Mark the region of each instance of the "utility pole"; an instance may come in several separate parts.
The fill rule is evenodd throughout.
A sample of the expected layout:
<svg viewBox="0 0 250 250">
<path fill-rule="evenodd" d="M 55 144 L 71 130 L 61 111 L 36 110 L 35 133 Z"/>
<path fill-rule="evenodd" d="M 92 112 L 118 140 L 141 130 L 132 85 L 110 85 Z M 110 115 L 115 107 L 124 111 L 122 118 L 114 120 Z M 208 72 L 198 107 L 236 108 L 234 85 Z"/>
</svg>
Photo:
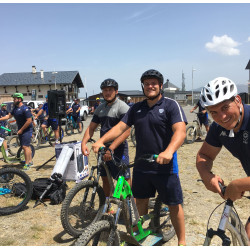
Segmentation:
<svg viewBox="0 0 250 250">
<path fill-rule="evenodd" d="M 182 72 L 182 91 L 185 91 L 185 79 L 183 71 Z"/>
</svg>

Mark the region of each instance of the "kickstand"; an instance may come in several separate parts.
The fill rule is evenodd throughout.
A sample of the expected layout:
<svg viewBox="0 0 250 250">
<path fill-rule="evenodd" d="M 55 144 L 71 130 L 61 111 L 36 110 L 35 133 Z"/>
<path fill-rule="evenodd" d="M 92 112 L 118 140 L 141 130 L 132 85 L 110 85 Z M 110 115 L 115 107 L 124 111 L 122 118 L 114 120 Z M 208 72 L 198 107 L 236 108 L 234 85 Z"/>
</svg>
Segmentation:
<svg viewBox="0 0 250 250">
<path fill-rule="evenodd" d="M 40 204 L 42 204 L 40 203 L 44 204 L 44 206 L 47 206 L 43 200 L 43 198 L 45 195 L 50 189 L 52 187 L 53 183 L 51 182 L 47 187 L 44 192 L 43 192 L 39 198 L 36 202 L 33 208 L 34 208 Z"/>
</svg>

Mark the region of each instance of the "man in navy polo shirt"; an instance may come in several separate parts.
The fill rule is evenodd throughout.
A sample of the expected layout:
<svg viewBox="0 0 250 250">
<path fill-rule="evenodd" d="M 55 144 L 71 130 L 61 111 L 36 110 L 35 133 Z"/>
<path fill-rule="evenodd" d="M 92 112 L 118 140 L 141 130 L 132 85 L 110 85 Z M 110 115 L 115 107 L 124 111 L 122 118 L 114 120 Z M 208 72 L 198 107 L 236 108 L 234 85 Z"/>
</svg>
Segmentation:
<svg viewBox="0 0 250 250">
<path fill-rule="evenodd" d="M 11 113 L 7 115 L 4 117 L 0 118 L 0 121 L 7 120 L 13 117 L 13 115 L 16 120 L 18 128 L 18 132 L 17 133 L 19 137 L 20 143 L 24 151 L 25 159 L 25 164 L 23 168 L 25 170 L 27 170 L 33 165 L 32 160 L 32 154 L 31 150 L 30 145 L 33 129 L 32 120 L 32 116 L 31 112 L 29 108 L 23 104 L 23 94 L 21 93 L 16 93 L 12 95 L 14 103 L 14 107 Z"/>
<path fill-rule="evenodd" d="M 55 143 L 57 144 L 59 143 L 58 138 L 59 140 L 59 131 L 58 120 L 55 118 L 49 118 L 48 101 L 48 97 L 46 94 L 45 99 L 46 97 L 46 103 L 44 103 L 42 108 L 41 109 L 37 114 L 35 118 L 36 120 L 45 110 L 46 114 L 46 115 L 43 122 L 41 126 L 43 130 L 45 136 L 47 136 L 47 129 L 50 125 L 55 135 Z"/>
<path fill-rule="evenodd" d="M 200 175 L 207 189 L 213 192 L 218 193 L 225 199 L 230 199 L 233 201 L 242 198 L 245 191 L 250 191 L 250 106 L 243 104 L 241 98 L 237 93 L 237 87 L 233 81 L 224 77 L 219 77 L 209 82 L 202 90 L 201 95 L 201 101 L 214 120 L 210 128 L 204 143 L 203 144 L 197 155 L 196 165 Z M 233 180 L 229 184 L 226 189 L 224 196 L 222 194 L 218 182 L 224 183 L 221 177 L 216 175 L 211 172 L 213 162 L 221 150 L 222 146 L 224 146 L 241 162 L 242 166 L 248 177 Z M 246 231 L 250 241 L 250 216 L 246 225 Z"/>
<path fill-rule="evenodd" d="M 111 79 L 107 79 L 102 82 L 100 87 L 102 91 L 103 99 L 104 97 L 105 102 L 99 105 L 95 111 L 91 122 L 89 126 L 86 130 L 82 142 L 82 153 L 85 155 L 89 155 L 89 150 L 87 146 L 87 142 L 93 135 L 95 131 L 99 124 L 101 124 L 100 135 L 101 137 L 105 134 L 123 118 L 129 108 L 127 104 L 119 99 L 117 98 L 118 90 L 118 84 L 115 80 Z M 123 161 L 125 164 L 129 164 L 128 145 L 126 139 L 130 134 L 130 129 L 123 134 L 117 138 L 108 145 L 107 146 L 114 152 L 115 160 L 119 161 Z M 110 154 L 105 154 L 105 160 L 109 168 L 111 174 L 114 179 L 118 179 L 119 175 L 119 169 L 115 166 L 111 160 Z M 101 175 L 103 183 L 103 187 L 106 197 L 110 197 L 110 190 L 107 176 L 106 172 L 103 167 L 101 170 Z M 131 185 L 130 170 L 127 170 L 125 177 L 129 184 Z"/>
<path fill-rule="evenodd" d="M 136 199 L 136 204 L 140 215 L 147 214 L 149 198 L 155 196 L 156 191 L 158 192 L 162 201 L 169 206 L 171 219 L 178 238 L 178 245 L 185 245 L 185 236 L 184 213 L 181 205 L 183 202 L 182 191 L 178 174 L 177 154 L 176 151 L 183 143 L 186 136 L 186 124 L 187 120 L 183 111 L 179 104 L 174 100 L 162 96 L 163 77 L 161 73 L 156 70 L 149 70 L 144 72 L 141 78 L 142 89 L 147 99 L 141 102 L 136 103 L 132 106 L 124 117 L 119 123 L 92 146 L 95 152 L 101 146 L 105 143 L 114 139 L 133 125 L 135 126 L 136 146 L 136 153 L 135 160 L 146 154 L 155 154 L 159 155 L 155 163 L 147 163 L 144 161 L 138 162 L 133 169 L 132 188 L 133 195 Z"/>
<path fill-rule="evenodd" d="M 7 110 L 7 104 L 2 103 L 1 106 L 0 114 L 0 118 L 3 117 L 4 117 L 10 113 Z M 0 129 L 0 137 L 4 138 L 8 135 L 6 135 L 6 130 L 5 130 L 1 128 Z M 5 139 L 3 143 L 5 150 L 6 154 L 8 157 L 7 143 Z M 0 126 L 6 127 L 7 123 L 6 121 L 2 121 L 1 123 L 0 121 Z"/>
<path fill-rule="evenodd" d="M 198 107 L 198 117 L 201 127 L 202 125 L 203 123 L 204 125 L 207 133 L 209 131 L 209 127 L 208 116 L 206 109 L 203 107 L 202 106 L 200 100 L 199 100 L 196 105 L 196 106 L 193 107 L 190 111 L 190 113 L 193 113 Z M 197 140 L 201 140 L 201 137 L 198 137 Z"/>
<path fill-rule="evenodd" d="M 78 122 L 79 130 L 82 131 L 80 119 L 80 111 L 81 107 L 79 103 L 79 99 L 75 99 L 74 102 L 74 103 L 71 108 L 72 110 L 72 114 L 71 112 L 72 117 L 77 124 Z"/>
</svg>

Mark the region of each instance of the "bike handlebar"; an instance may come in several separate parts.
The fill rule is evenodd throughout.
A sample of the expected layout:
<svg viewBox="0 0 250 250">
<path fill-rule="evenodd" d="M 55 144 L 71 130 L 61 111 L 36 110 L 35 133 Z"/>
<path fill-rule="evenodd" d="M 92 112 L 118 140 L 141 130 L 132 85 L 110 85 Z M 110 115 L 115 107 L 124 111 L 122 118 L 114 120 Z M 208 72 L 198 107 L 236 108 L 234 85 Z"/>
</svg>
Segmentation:
<svg viewBox="0 0 250 250">
<path fill-rule="evenodd" d="M 5 127 L 1 126 L 0 127 L 0 128 L 5 130 L 9 132 L 11 132 L 11 130 Z"/>
</svg>

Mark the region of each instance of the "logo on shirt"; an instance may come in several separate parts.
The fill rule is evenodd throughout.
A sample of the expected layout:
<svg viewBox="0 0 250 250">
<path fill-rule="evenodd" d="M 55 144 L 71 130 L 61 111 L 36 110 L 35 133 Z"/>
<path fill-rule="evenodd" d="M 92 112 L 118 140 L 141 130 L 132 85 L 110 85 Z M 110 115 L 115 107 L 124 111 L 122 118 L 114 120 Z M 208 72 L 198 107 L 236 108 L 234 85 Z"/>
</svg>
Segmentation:
<svg viewBox="0 0 250 250">
<path fill-rule="evenodd" d="M 163 113 L 164 111 L 164 109 L 159 109 L 159 113 Z"/>
<path fill-rule="evenodd" d="M 142 110 L 138 110 L 137 113 L 140 113 L 141 111 Z"/>
<path fill-rule="evenodd" d="M 248 131 L 244 131 L 243 134 L 243 142 L 244 144 L 248 144 L 248 137 L 249 139 Z"/>
<path fill-rule="evenodd" d="M 222 131 L 220 135 L 221 136 L 227 136 L 226 131 Z"/>
</svg>

